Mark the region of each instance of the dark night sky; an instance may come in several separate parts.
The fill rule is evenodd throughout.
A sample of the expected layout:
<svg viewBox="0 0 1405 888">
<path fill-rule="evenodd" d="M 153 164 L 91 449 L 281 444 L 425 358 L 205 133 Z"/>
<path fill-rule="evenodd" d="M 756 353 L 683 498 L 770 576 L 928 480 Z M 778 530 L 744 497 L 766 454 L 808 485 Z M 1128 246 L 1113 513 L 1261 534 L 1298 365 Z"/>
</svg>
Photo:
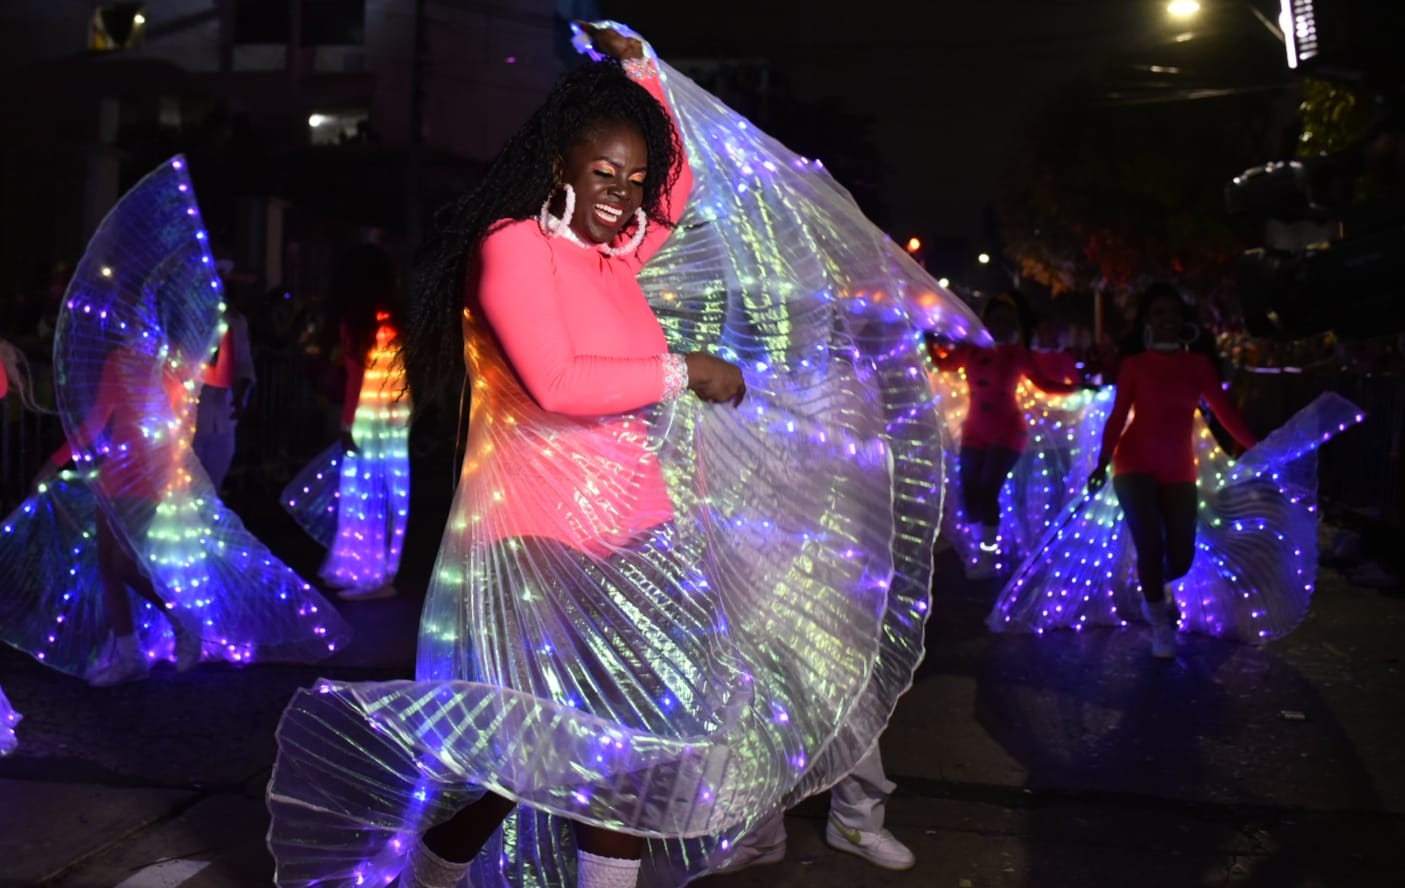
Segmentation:
<svg viewBox="0 0 1405 888">
<path fill-rule="evenodd" d="M 1112 55 L 1135 51 L 1153 61 L 1175 34 L 1186 30 L 1167 19 L 1164 0 L 981 0 L 974 2 L 895 0 L 856 5 L 871 11 L 867 16 L 818 15 L 827 4 L 781 0 L 697 4 L 656 0 L 600 0 L 602 12 L 641 31 L 663 57 L 765 57 L 815 98 L 830 97 L 877 118 L 876 140 L 886 165 L 886 193 L 893 220 L 891 234 L 901 238 L 911 231 L 950 233 L 980 239 L 984 207 L 993 197 L 1022 125 L 1041 109 L 1063 85 L 1101 71 Z M 1239 0 L 1206 0 L 1201 27 L 1227 20 L 1257 28 L 1247 8 L 1226 8 Z M 1271 39 L 1259 32 L 1260 45 Z"/>
</svg>

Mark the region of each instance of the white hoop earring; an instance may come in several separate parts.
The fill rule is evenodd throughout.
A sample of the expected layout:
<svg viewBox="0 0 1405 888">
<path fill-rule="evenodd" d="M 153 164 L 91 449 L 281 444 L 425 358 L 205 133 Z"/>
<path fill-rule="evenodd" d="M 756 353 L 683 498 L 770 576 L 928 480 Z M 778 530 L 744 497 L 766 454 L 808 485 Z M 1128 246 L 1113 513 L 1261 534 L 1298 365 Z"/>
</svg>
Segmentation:
<svg viewBox="0 0 1405 888">
<path fill-rule="evenodd" d="M 1188 348 L 1198 340 L 1201 334 L 1201 328 L 1192 322 L 1186 322 L 1182 327 L 1182 343 Z M 1185 335 L 1188 331 L 1189 335 Z"/>
<path fill-rule="evenodd" d="M 635 217 L 637 224 L 636 232 L 628 242 L 619 248 L 614 248 L 607 245 L 600 247 L 600 251 L 607 256 L 621 256 L 633 254 L 643 242 L 647 228 L 647 215 L 641 206 L 635 213 Z"/>
<path fill-rule="evenodd" d="M 551 193 L 543 204 L 538 217 L 539 225 L 543 233 L 550 237 L 556 237 L 569 227 L 574 214 L 576 199 L 573 186 L 569 183 L 565 183 L 562 187 L 565 195 L 565 204 L 562 217 L 558 220 L 551 215 L 549 207 L 555 192 Z"/>
</svg>

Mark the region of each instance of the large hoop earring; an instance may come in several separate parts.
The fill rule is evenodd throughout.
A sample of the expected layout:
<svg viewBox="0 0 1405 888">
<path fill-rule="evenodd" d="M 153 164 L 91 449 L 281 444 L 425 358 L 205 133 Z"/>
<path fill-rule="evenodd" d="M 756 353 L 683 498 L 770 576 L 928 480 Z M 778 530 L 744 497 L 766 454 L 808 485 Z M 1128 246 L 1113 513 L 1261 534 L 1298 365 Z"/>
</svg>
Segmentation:
<svg viewBox="0 0 1405 888">
<path fill-rule="evenodd" d="M 642 207 L 636 210 L 635 217 L 637 224 L 637 229 L 630 241 L 618 248 L 614 248 L 607 245 L 600 248 L 601 253 L 612 257 L 629 255 L 635 252 L 642 243 L 647 229 L 647 215 Z"/>
<path fill-rule="evenodd" d="M 1198 340 L 1201 334 L 1201 328 L 1192 322 L 1186 322 L 1182 327 L 1182 343 L 1188 348 Z"/>
<path fill-rule="evenodd" d="M 556 237 L 569 227 L 574 214 L 576 199 L 573 186 L 569 183 L 565 183 L 562 187 L 565 195 L 565 204 L 563 214 L 560 219 L 553 219 L 549 207 L 555 191 L 548 195 L 540 210 L 538 219 L 540 227 L 543 233 L 550 237 Z"/>
</svg>

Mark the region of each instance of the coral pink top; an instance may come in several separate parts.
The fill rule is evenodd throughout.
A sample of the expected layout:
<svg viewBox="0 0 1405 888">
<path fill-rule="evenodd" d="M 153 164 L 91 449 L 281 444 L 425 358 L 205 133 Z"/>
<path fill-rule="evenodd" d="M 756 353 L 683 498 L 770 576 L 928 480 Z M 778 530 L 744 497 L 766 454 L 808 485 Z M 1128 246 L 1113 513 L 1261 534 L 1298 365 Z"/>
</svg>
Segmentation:
<svg viewBox="0 0 1405 888">
<path fill-rule="evenodd" d="M 484 240 L 467 273 L 465 300 L 466 361 L 473 384 L 469 442 L 464 474 L 475 514 L 490 541 L 512 537 L 547 537 L 595 554 L 611 549 L 672 518 L 672 506 L 657 460 L 646 444 L 644 423 L 621 415 L 657 403 L 664 397 L 667 341 L 635 275 L 660 248 L 672 229 L 652 224 L 638 249 L 631 255 L 607 257 L 595 245 L 576 243 L 567 236 L 550 237 L 534 219 L 500 222 Z M 686 161 L 665 203 L 668 219 L 679 219 L 693 180 Z M 667 108 L 657 75 L 641 82 Z M 615 245 L 625 242 L 634 232 L 627 228 Z"/>
<path fill-rule="evenodd" d="M 965 368 L 969 394 L 969 408 L 962 430 L 961 446 L 980 448 L 996 446 L 1022 453 L 1026 447 L 1028 431 L 1026 419 L 1017 402 L 1016 389 L 1021 378 L 1029 378 L 1039 389 L 1056 394 L 1068 394 L 1078 389 L 1075 384 L 1061 382 L 1046 375 L 1023 344 L 1011 343 L 988 348 L 960 345 L 946 356 L 936 358 L 939 367 L 945 370 Z"/>
<path fill-rule="evenodd" d="M 1114 474 L 1142 473 L 1154 475 L 1161 484 L 1196 482 L 1197 478 L 1193 436 L 1193 418 L 1202 398 L 1232 437 L 1247 449 L 1258 441 L 1224 394 L 1212 363 L 1205 355 L 1181 351 L 1165 352 L 1149 350 L 1124 359 L 1119 370 L 1116 399 L 1104 431 L 1100 464 L 1106 464 L 1108 455 L 1113 453 Z"/>
</svg>

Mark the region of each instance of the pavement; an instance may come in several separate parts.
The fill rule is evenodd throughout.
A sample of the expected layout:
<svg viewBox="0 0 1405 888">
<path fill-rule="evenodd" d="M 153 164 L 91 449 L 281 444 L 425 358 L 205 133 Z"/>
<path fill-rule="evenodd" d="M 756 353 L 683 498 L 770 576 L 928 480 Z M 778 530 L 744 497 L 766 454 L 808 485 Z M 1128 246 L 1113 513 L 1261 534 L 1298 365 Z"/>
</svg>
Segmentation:
<svg viewBox="0 0 1405 888">
<path fill-rule="evenodd" d="M 1294 635 L 1265 649 L 1197 637 L 1186 639 L 1175 663 L 1152 661 L 1143 631 L 1134 628 L 1034 637 L 991 635 L 982 623 L 996 586 L 965 581 L 951 552 L 940 552 L 926 659 L 883 740 L 884 762 L 900 789 L 889 804 L 887 826 L 918 854 L 916 869 L 891 874 L 824 845 L 825 798 L 811 799 L 788 813 L 789 850 L 783 863 L 699 881 L 706 888 L 917 886 L 946 888 L 1259 886 L 1281 888 L 1405 885 L 1399 850 L 1405 846 L 1405 672 L 1405 597 L 1352 586 L 1332 570 L 1323 570 L 1311 615 Z M 347 650 L 319 666 L 202 667 L 183 676 L 161 668 L 146 682 L 104 690 L 90 688 L 7 648 L 0 649 L 0 684 L 24 716 L 17 753 L 0 761 L 0 885 L 81 888 L 222 888 L 271 884 L 272 864 L 262 841 L 268 823 L 262 797 L 274 753 L 273 730 L 290 693 L 322 676 L 352 679 L 404 678 L 412 671 L 415 627 L 443 516 L 420 508 L 411 526 L 398 598 L 342 605 L 359 635 Z M 236 502 L 250 524 L 304 576 L 314 575 L 320 553 L 279 512 Z"/>
</svg>

